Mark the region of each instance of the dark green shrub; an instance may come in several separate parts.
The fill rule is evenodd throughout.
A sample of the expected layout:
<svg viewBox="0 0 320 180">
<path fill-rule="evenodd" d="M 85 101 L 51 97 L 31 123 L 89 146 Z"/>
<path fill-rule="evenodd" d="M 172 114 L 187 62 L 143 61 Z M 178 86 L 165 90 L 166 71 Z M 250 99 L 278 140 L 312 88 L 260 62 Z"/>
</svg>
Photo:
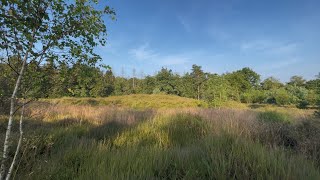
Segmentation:
<svg viewBox="0 0 320 180">
<path fill-rule="evenodd" d="M 309 106 L 309 102 L 306 100 L 301 100 L 297 106 L 297 107 L 301 109 L 305 109 Z"/>
<path fill-rule="evenodd" d="M 4 115 L 9 114 L 10 105 L 10 101 L 9 98 L 5 98 L 0 96 L 0 115 Z"/>
</svg>

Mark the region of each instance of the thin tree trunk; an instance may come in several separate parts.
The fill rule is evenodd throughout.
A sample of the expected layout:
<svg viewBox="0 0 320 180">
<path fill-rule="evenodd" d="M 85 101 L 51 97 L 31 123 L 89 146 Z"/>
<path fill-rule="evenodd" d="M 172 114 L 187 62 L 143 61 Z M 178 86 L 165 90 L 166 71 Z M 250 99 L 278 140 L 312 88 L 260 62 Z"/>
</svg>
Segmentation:
<svg viewBox="0 0 320 180">
<path fill-rule="evenodd" d="M 25 102 L 23 102 L 20 118 L 19 127 L 20 135 L 19 139 L 15 153 L 15 154 L 10 167 L 7 174 L 6 179 L 7 180 L 9 180 L 11 176 L 14 166 L 16 162 L 17 157 L 19 153 L 22 142 L 23 134 L 23 128 L 22 130 L 23 122 L 25 106 Z"/>
<path fill-rule="evenodd" d="M 7 127 L 4 144 L 3 155 L 1 162 L 0 175 L 0 180 L 6 179 L 5 178 L 6 164 L 8 157 L 10 142 L 11 131 L 14 113 L 15 113 L 15 101 L 17 93 L 21 83 L 21 79 L 22 79 L 26 64 L 29 51 L 27 51 L 25 57 L 24 57 L 22 66 L 14 88 L 14 90 L 11 97 L 10 113 Z"/>
<path fill-rule="evenodd" d="M 134 67 L 133 72 L 133 92 L 135 89 L 135 77 L 136 71 Z"/>
<path fill-rule="evenodd" d="M 197 99 L 200 100 L 200 85 L 198 85 L 197 92 Z"/>
</svg>

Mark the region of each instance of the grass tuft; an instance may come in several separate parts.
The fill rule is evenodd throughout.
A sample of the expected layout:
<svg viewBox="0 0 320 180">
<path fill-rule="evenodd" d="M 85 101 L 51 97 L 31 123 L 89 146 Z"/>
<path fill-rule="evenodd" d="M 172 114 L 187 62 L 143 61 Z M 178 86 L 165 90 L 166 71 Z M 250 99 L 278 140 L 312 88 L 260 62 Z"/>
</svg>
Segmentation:
<svg viewBox="0 0 320 180">
<path fill-rule="evenodd" d="M 264 112 L 259 112 L 258 119 L 265 122 L 276 123 L 291 123 L 291 119 L 292 119 L 288 114 L 282 113 L 275 111 L 266 111 Z"/>
</svg>

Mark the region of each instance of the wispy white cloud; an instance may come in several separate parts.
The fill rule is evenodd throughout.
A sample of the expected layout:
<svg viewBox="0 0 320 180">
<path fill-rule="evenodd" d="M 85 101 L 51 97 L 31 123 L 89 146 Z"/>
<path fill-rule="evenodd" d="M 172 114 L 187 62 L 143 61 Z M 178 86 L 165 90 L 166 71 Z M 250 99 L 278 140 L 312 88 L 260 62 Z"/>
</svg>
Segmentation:
<svg viewBox="0 0 320 180">
<path fill-rule="evenodd" d="M 265 40 L 256 40 L 254 41 L 250 41 L 244 42 L 240 44 L 240 50 L 244 52 L 262 52 L 272 54 L 283 55 L 287 55 L 297 51 L 298 45 L 298 43 L 290 43 L 273 41 Z"/>
<path fill-rule="evenodd" d="M 149 49 L 149 45 L 147 43 L 137 48 L 133 49 L 130 50 L 129 53 L 131 55 L 135 58 L 139 60 L 146 60 L 155 58 L 155 57 L 159 55 L 153 51 Z"/>
<path fill-rule="evenodd" d="M 291 59 L 276 61 L 278 62 L 268 63 L 268 66 L 265 66 L 272 70 L 280 69 L 296 64 L 302 61 L 300 60 L 302 59 L 296 58 L 289 58 Z"/>
<path fill-rule="evenodd" d="M 302 59 L 301 59 L 297 57 L 291 57 L 293 58 L 282 59 L 276 60 L 278 61 L 267 62 L 260 65 L 256 68 L 261 72 L 263 78 L 266 78 L 272 76 L 278 77 L 283 81 L 281 82 L 285 82 L 293 75 L 300 74 L 296 72 L 300 72 L 295 68 L 303 66 Z M 305 68 L 300 68 L 303 69 Z"/>
<path fill-rule="evenodd" d="M 272 61 L 265 62 L 260 64 L 261 65 L 256 66 L 256 69 L 259 71 L 267 73 L 271 73 L 271 75 L 275 73 L 285 73 L 286 71 L 286 69 L 289 69 L 293 66 L 297 66 L 296 65 L 302 62 L 302 59 L 301 59 L 297 57 L 287 57 L 289 58 L 284 58 Z"/>
<path fill-rule="evenodd" d="M 183 27 L 185 30 L 185 31 L 190 32 L 191 32 L 192 29 L 190 24 L 186 19 L 185 17 L 179 16 L 177 18 L 179 22 Z"/>
<path fill-rule="evenodd" d="M 259 40 L 257 41 L 251 41 L 245 42 L 240 44 L 240 49 L 243 51 L 261 51 L 272 48 L 275 46 L 276 46 L 276 44 L 269 41 Z"/>
<path fill-rule="evenodd" d="M 273 49 L 272 50 L 273 53 L 282 54 L 289 54 L 297 51 L 299 45 L 296 43 L 290 43 L 286 44 L 282 44 L 282 45 L 277 47 Z"/>
<path fill-rule="evenodd" d="M 253 54 L 253 57 L 255 53 L 257 53 L 262 54 L 262 58 L 266 60 L 265 61 L 264 63 L 258 63 L 261 64 L 257 66 L 257 69 L 262 71 L 263 72 L 272 72 L 272 73 L 285 70 L 287 68 L 294 66 L 302 61 L 299 55 L 299 48 L 300 44 L 296 42 L 289 42 L 291 43 L 278 41 L 264 40 L 260 40 L 248 41 L 240 44 L 240 50 L 245 53 L 248 54 Z"/>
<path fill-rule="evenodd" d="M 127 40 L 125 40 L 117 38 L 118 39 L 111 39 L 107 42 L 105 46 L 103 46 L 99 45 L 97 48 L 102 56 L 109 55 L 117 56 L 121 55 L 123 47 L 124 46 L 127 44 Z"/>
<path fill-rule="evenodd" d="M 160 65 L 166 66 L 175 65 L 179 65 L 188 63 L 191 59 L 191 58 L 186 56 L 180 55 L 170 55 L 162 57 L 159 58 L 160 62 L 159 61 Z"/>
<path fill-rule="evenodd" d="M 204 29 L 205 33 L 207 33 L 208 37 L 214 40 L 222 41 L 226 42 L 224 41 L 229 40 L 232 38 L 232 34 L 224 29 L 222 29 L 214 25 L 209 25 L 208 27 Z"/>
<path fill-rule="evenodd" d="M 112 54 L 116 54 L 117 52 L 117 47 L 116 49 L 114 44 L 109 44 L 109 43 L 104 46 L 99 45 L 98 47 L 98 51 L 99 50 L 104 53 Z"/>
<path fill-rule="evenodd" d="M 184 65 L 190 62 L 191 62 L 191 60 L 195 58 L 195 55 L 199 52 L 193 51 L 195 52 L 181 53 L 175 53 L 167 54 L 159 53 L 148 46 L 148 44 L 145 44 L 137 48 L 131 49 L 129 52 L 130 55 L 137 60 L 141 61 L 143 60 L 147 60 L 152 63 L 158 65 L 164 66 L 179 65 Z"/>
</svg>

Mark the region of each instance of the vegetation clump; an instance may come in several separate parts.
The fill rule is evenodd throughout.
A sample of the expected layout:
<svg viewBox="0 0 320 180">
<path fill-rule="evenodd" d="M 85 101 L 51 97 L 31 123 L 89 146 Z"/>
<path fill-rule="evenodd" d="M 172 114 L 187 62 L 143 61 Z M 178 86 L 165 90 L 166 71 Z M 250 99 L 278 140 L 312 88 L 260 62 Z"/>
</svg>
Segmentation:
<svg viewBox="0 0 320 180">
<path fill-rule="evenodd" d="M 292 122 L 289 120 L 292 119 L 288 114 L 282 113 L 275 111 L 266 111 L 262 112 L 259 112 L 258 119 L 265 122 L 278 123 L 288 123 Z"/>
</svg>

